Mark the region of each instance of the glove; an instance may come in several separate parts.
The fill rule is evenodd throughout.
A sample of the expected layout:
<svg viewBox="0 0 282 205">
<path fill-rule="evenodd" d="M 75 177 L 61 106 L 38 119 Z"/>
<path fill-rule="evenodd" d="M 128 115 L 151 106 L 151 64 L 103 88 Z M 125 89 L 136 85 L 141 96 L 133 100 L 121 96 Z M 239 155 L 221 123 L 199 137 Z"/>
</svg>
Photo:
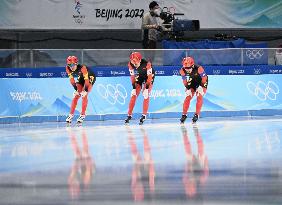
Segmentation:
<svg viewBox="0 0 282 205">
<path fill-rule="evenodd" d="M 136 89 L 132 89 L 131 93 L 131 97 L 134 96 L 136 96 Z"/>
<path fill-rule="evenodd" d="M 148 89 L 144 89 L 143 94 L 144 99 L 148 99 L 149 95 L 149 90 Z"/>
<path fill-rule="evenodd" d="M 206 92 L 206 88 L 204 88 L 201 86 L 199 86 L 196 90 L 196 95 L 199 96 L 199 95 L 204 96 L 205 92 Z"/>
<path fill-rule="evenodd" d="M 192 96 L 192 92 L 191 89 L 186 89 L 185 93 L 187 98 L 189 95 L 192 99 L 193 94 Z"/>
<path fill-rule="evenodd" d="M 88 93 L 84 90 L 84 92 L 83 90 L 80 94 L 82 98 L 83 97 L 87 96 Z"/>
<path fill-rule="evenodd" d="M 73 97 L 80 96 L 79 92 L 76 90 L 73 92 Z"/>
</svg>

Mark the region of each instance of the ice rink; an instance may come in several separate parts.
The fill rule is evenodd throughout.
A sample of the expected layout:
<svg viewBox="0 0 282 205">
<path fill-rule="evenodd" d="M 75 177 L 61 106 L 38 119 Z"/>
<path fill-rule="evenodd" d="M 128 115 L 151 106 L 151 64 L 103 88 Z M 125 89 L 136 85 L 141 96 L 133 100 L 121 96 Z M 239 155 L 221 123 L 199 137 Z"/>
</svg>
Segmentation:
<svg viewBox="0 0 282 205">
<path fill-rule="evenodd" d="M 81 126 L 72 125 L 67 127 L 65 123 L 40 123 L 12 124 L 0 125 L 0 205 L 16 204 L 21 205 L 45 204 L 132 204 L 138 202 L 137 204 L 263 204 L 282 204 L 282 118 L 278 117 L 266 118 L 202 118 L 196 125 L 192 125 L 189 118 L 185 125 L 181 126 L 178 119 L 165 119 L 147 120 L 143 126 L 138 125 L 138 121 L 134 121 L 129 125 L 124 125 L 122 121 L 86 122 Z"/>
</svg>

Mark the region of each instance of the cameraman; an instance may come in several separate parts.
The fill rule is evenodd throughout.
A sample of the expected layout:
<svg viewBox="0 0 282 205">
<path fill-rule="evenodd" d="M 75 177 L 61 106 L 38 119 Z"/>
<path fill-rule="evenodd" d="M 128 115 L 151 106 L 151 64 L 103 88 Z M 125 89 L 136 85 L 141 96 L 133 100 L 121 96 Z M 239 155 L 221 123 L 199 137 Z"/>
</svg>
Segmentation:
<svg viewBox="0 0 282 205">
<path fill-rule="evenodd" d="M 143 16 L 142 22 L 142 26 L 143 48 L 146 49 L 156 49 L 158 32 L 161 26 L 158 24 L 157 17 L 159 17 L 161 10 L 157 2 L 156 1 L 152 1 L 149 5 L 149 7 L 150 11 Z"/>
</svg>

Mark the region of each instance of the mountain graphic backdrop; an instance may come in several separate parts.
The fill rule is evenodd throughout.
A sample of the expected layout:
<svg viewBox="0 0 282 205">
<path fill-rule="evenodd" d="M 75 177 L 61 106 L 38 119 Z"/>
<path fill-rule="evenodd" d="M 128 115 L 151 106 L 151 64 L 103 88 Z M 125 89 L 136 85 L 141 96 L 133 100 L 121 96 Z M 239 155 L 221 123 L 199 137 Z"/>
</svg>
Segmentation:
<svg viewBox="0 0 282 205">
<path fill-rule="evenodd" d="M 282 23 L 281 19 L 282 17 L 282 1 L 280 0 L 264 0 L 256 1 L 252 0 L 236 1 L 229 0 L 224 2 L 229 5 L 227 6 L 233 10 L 230 13 L 233 18 L 237 23 L 237 24 L 252 28 L 260 28 L 264 27 L 271 28 L 277 28 L 281 27 Z"/>
<path fill-rule="evenodd" d="M 51 104 L 52 105 L 48 108 L 40 103 L 35 104 L 30 104 L 30 105 L 23 114 L 23 116 L 40 115 L 48 115 L 52 114 L 56 115 L 58 114 L 63 115 L 67 115 L 69 112 L 70 111 L 71 99 L 65 96 L 60 97 L 62 98 L 58 98 Z M 76 109 L 75 114 L 79 114 L 79 113 Z"/>
<path fill-rule="evenodd" d="M 57 98 L 53 104 L 51 106 L 52 110 L 56 112 L 56 114 L 63 114 L 65 115 L 69 113 L 70 111 L 70 106 L 72 101 L 73 100 L 63 95 L 61 98 Z M 75 110 L 75 114 L 79 114 L 79 111 Z"/>
<path fill-rule="evenodd" d="M 276 28 L 278 26 L 280 25 L 267 17 L 268 16 L 263 15 L 245 24 L 245 26 L 250 27 L 259 27 L 261 25 L 268 25 L 269 27 L 273 27 Z"/>
<path fill-rule="evenodd" d="M 214 100 L 220 100 L 218 97 L 211 94 L 206 94 L 208 95 L 204 97 L 203 105 L 205 110 L 214 110 L 218 111 L 222 110 L 226 110 L 226 108 L 219 104 L 213 102 L 210 98 Z M 167 100 L 162 106 L 163 107 L 155 112 L 180 112 L 182 109 L 183 102 L 181 102 L 178 100 L 176 100 L 173 102 Z M 193 106 L 195 106 L 196 102 L 196 98 L 195 95 L 191 102 L 190 107 Z"/>
<path fill-rule="evenodd" d="M 30 104 L 23 113 L 22 116 L 26 116 L 39 115 L 48 115 L 53 112 L 49 112 L 51 111 L 49 110 L 44 106 L 40 103 L 36 103 L 38 104 Z"/>
<path fill-rule="evenodd" d="M 177 100 L 176 100 L 173 102 L 166 100 L 164 104 L 163 104 L 161 109 L 155 111 L 158 112 L 175 112 L 179 111 L 179 109 L 182 105 L 183 102 L 181 102 Z"/>
</svg>

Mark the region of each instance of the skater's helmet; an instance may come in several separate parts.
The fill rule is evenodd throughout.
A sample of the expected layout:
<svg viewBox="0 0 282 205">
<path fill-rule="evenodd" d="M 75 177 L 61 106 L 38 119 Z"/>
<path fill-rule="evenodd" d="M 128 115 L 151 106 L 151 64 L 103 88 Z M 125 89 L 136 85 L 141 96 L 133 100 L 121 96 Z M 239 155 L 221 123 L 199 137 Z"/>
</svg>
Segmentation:
<svg viewBox="0 0 282 205">
<path fill-rule="evenodd" d="M 194 64 L 194 59 L 191 57 L 185 57 L 184 59 L 183 57 L 182 64 L 184 68 L 188 68 L 189 69 L 190 67 L 191 69 Z"/>
<path fill-rule="evenodd" d="M 131 52 L 130 58 L 130 62 L 135 65 L 140 63 L 142 59 L 142 54 L 139 52 L 133 52 L 132 54 Z"/>
<path fill-rule="evenodd" d="M 75 56 L 68 56 L 66 61 L 69 68 L 74 71 L 76 69 L 78 62 L 78 58 Z"/>
</svg>

